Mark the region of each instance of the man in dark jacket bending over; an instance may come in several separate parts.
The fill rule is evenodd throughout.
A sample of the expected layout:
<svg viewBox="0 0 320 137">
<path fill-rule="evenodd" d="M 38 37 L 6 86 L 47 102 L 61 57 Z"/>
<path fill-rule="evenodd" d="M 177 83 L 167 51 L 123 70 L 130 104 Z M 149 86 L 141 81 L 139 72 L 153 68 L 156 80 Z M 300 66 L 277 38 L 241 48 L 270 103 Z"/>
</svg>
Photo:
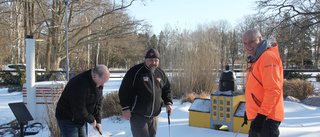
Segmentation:
<svg viewBox="0 0 320 137">
<path fill-rule="evenodd" d="M 110 74 L 108 68 L 104 65 L 99 65 L 91 69 L 79 74 L 70 80 L 63 91 L 56 108 L 56 116 L 61 133 L 63 137 L 86 137 L 88 134 L 87 122 L 96 130 L 101 132 L 102 103 L 103 96 L 102 92 L 104 83 L 105 83 L 109 80 Z"/>
<path fill-rule="evenodd" d="M 122 107 L 122 115 L 126 120 L 130 120 L 131 130 L 134 137 L 155 137 L 157 129 L 158 116 L 161 110 L 162 102 L 163 100 L 166 105 L 166 112 L 170 115 L 172 111 L 172 100 L 171 93 L 170 84 L 167 77 L 162 69 L 158 68 L 159 62 L 159 52 L 154 49 L 150 49 L 147 53 L 145 57 L 145 62 L 132 67 L 126 74 L 124 78 L 120 87 L 119 92 L 120 103 Z"/>
</svg>

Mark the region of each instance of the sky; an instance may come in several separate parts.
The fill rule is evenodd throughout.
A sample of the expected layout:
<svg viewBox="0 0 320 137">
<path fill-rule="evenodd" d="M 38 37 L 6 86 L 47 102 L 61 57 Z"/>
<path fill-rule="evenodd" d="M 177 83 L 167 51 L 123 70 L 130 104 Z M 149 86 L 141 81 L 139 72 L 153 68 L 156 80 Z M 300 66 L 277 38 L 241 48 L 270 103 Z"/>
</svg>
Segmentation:
<svg viewBox="0 0 320 137">
<path fill-rule="evenodd" d="M 168 137 L 170 133 L 172 137 L 207 137 L 211 136 L 224 137 L 235 137 L 236 133 L 232 132 L 216 130 L 208 128 L 204 128 L 189 126 L 189 108 L 191 107 L 195 108 L 194 104 L 188 102 L 181 104 L 181 99 L 173 99 L 173 111 L 170 117 L 170 126 L 168 123 L 168 118 L 164 107 L 159 116 L 158 126 L 157 137 Z M 280 132 L 280 137 L 320 137 L 320 107 L 311 106 L 305 105 L 301 103 L 297 103 L 288 101 L 284 101 L 285 117 L 279 128 Z M 113 116 L 106 118 L 102 119 L 102 133 L 104 137 L 108 137 L 110 135 L 112 137 L 132 137 L 130 126 L 130 122 L 120 117 Z M 8 103 L 18 102 L 22 102 L 22 92 L 16 92 L 8 93 L 8 88 L 0 88 L 0 125 L 7 123 L 15 119 L 13 114 L 8 105 Z M 104 86 L 104 92 L 110 92 L 110 90 L 116 90 L 120 87 L 121 79 L 117 78 L 111 78 Z M 37 134 L 28 136 L 29 137 L 47 137 L 50 133 L 46 127 Z M 99 133 L 96 131 L 89 125 L 89 137 L 100 137 Z M 247 134 L 238 133 L 237 137 L 247 137 Z M 4 137 L 12 137 L 12 135 L 7 133 L 1 136 Z M 320 83 L 315 83 L 316 87 L 319 87 Z"/>
<path fill-rule="evenodd" d="M 181 29 L 194 30 L 199 25 L 215 22 L 222 20 L 227 20 L 231 25 L 235 26 L 239 20 L 245 16 L 243 15 L 250 15 L 256 13 L 256 10 L 254 10 L 255 4 L 255 0 L 150 0 L 144 0 L 148 2 L 141 3 L 140 1 L 134 2 L 132 6 L 129 7 L 128 13 L 136 19 L 143 19 L 147 22 L 153 26 L 153 33 L 158 34 L 162 29 L 163 31 L 165 27 L 168 23 L 173 28 Z"/>
</svg>

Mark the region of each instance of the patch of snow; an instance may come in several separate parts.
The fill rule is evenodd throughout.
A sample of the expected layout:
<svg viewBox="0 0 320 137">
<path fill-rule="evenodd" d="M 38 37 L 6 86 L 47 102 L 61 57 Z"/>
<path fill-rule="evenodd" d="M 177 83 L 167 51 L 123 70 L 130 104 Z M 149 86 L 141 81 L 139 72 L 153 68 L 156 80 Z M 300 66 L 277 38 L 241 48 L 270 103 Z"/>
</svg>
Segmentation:
<svg viewBox="0 0 320 137">
<path fill-rule="evenodd" d="M 193 102 L 189 109 L 189 111 L 196 111 L 201 112 L 210 113 L 210 109 L 211 105 L 210 99 L 204 99 L 196 98 Z"/>
</svg>

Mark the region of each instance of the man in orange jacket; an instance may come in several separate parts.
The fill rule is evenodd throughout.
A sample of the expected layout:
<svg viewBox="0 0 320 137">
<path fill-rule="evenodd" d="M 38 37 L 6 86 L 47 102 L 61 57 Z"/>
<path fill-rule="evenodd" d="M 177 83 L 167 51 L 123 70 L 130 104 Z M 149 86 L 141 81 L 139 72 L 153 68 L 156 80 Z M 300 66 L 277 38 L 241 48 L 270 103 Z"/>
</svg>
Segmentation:
<svg viewBox="0 0 320 137">
<path fill-rule="evenodd" d="M 262 39 L 262 35 L 259 31 L 254 29 L 250 29 L 245 32 L 243 36 L 243 43 L 246 51 L 249 55 L 248 59 L 249 59 L 250 66 L 248 69 L 246 84 L 245 96 L 246 100 L 246 114 L 245 119 L 252 120 L 249 132 L 249 137 L 279 137 L 279 125 L 284 119 L 283 91 L 283 68 L 279 53 L 278 46 L 276 43 L 271 44 L 271 46 L 267 44 L 267 41 Z"/>
</svg>

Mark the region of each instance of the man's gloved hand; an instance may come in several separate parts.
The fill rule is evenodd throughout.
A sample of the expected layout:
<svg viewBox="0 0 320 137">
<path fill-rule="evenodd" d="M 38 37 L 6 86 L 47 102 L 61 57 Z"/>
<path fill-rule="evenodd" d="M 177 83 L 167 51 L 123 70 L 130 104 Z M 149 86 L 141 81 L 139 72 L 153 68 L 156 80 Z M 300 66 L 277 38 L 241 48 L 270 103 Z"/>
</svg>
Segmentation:
<svg viewBox="0 0 320 137">
<path fill-rule="evenodd" d="M 263 115 L 258 113 L 258 114 L 255 119 L 251 122 L 251 124 L 250 128 L 251 128 L 253 132 L 260 133 L 263 127 L 266 120 L 267 116 Z"/>
<path fill-rule="evenodd" d="M 248 123 L 247 124 L 248 119 L 245 111 L 244 116 L 244 122 L 243 122 L 246 126 Z"/>
</svg>

